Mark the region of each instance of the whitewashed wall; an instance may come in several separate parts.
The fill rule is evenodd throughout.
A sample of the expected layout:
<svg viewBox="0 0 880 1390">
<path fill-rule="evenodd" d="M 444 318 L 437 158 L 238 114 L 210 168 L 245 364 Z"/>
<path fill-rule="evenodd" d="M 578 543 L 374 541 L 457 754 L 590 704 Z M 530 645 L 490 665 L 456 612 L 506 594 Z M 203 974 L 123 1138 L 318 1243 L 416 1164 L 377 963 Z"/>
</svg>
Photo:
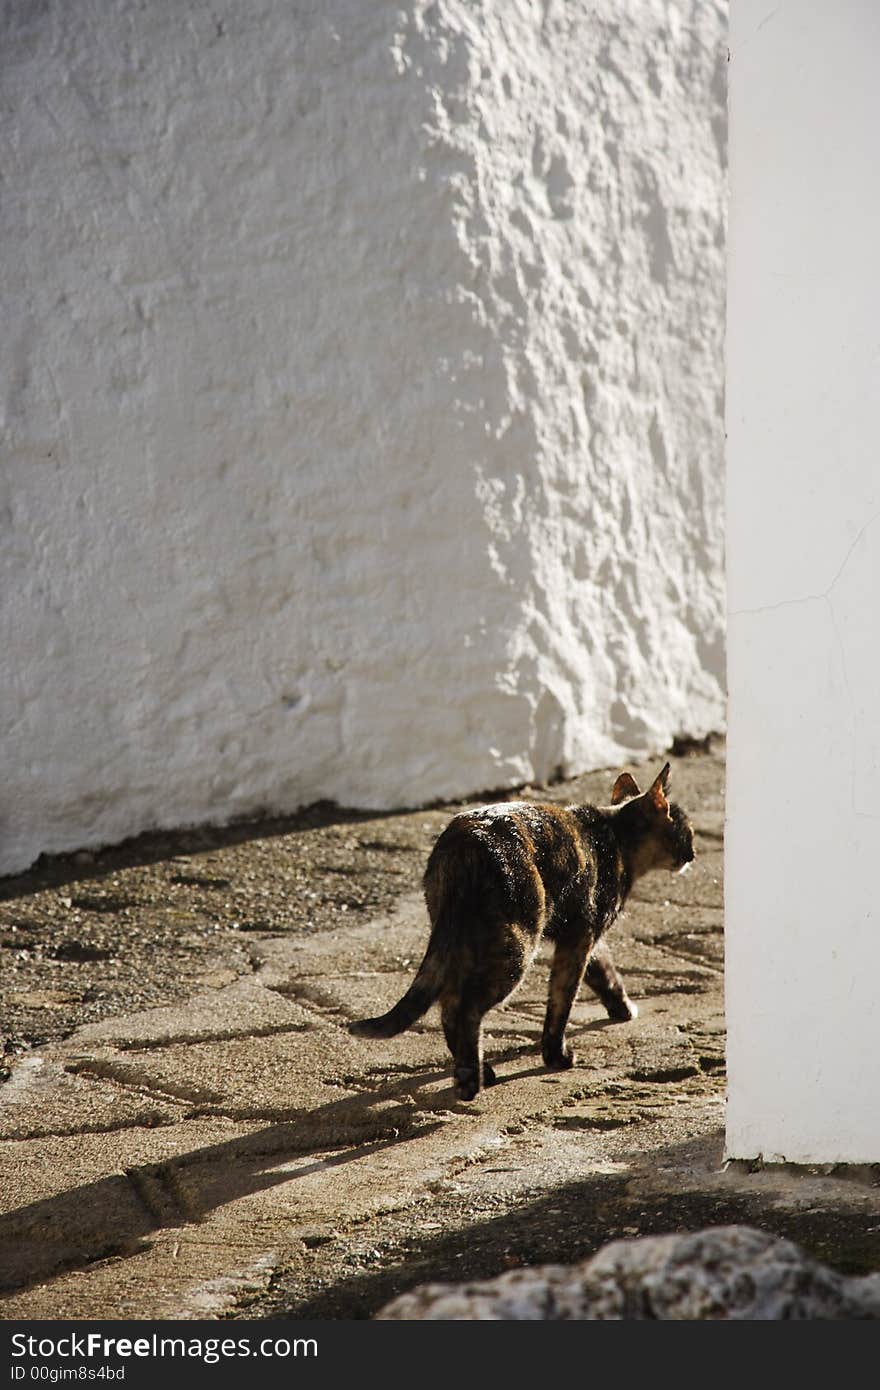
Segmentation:
<svg viewBox="0 0 880 1390">
<path fill-rule="evenodd" d="M 801 1162 L 880 1161 L 880 929 L 877 882 L 880 859 L 880 475 L 877 422 L 880 303 L 880 178 L 878 172 L 880 9 L 866 0 L 800 4 L 772 11 L 756 0 L 734 0 L 731 12 L 731 208 L 728 373 L 728 522 L 730 670 L 726 859 L 727 1004 L 729 1089 L 727 1147 L 731 1157 Z"/>
<path fill-rule="evenodd" d="M 614 763 L 724 723 L 721 430 L 726 40 L 724 6 L 700 0 L 572 5 L 554 1 L 211 0 L 6 1 L 0 43 L 4 121 L 2 401 L 5 445 L 0 494 L 0 733 L 5 769 L 0 871 L 23 868 L 37 853 L 111 841 L 142 829 L 295 807 L 322 796 L 373 808 L 404 804 Z"/>
</svg>

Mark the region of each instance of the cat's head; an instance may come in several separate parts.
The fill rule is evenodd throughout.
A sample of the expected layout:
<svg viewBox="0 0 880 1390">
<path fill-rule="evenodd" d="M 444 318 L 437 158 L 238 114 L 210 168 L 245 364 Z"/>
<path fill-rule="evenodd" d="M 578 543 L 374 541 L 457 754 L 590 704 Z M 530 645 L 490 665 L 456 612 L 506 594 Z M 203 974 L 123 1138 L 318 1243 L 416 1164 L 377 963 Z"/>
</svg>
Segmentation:
<svg viewBox="0 0 880 1390">
<path fill-rule="evenodd" d="M 622 772 L 615 781 L 611 801 L 612 806 L 622 808 L 636 845 L 637 874 L 652 868 L 667 868 L 673 872 L 683 872 L 694 859 L 693 831 L 687 816 L 681 807 L 666 798 L 671 766 L 667 762 L 647 791 L 643 793 L 630 773 Z"/>
</svg>

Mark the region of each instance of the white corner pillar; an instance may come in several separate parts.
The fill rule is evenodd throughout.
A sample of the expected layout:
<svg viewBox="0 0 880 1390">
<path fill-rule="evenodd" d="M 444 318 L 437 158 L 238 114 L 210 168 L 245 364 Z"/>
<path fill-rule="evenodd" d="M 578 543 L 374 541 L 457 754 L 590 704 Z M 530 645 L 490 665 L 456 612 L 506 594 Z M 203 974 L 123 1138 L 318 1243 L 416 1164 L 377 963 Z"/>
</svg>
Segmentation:
<svg viewBox="0 0 880 1390">
<path fill-rule="evenodd" d="M 727 1156 L 802 1163 L 880 1161 L 880 154 L 880 7 L 868 0 L 772 7 L 763 0 L 734 0 L 731 7 L 728 355 L 728 464 L 729 742 L 726 854 L 727 1003 L 729 1082 Z"/>
</svg>

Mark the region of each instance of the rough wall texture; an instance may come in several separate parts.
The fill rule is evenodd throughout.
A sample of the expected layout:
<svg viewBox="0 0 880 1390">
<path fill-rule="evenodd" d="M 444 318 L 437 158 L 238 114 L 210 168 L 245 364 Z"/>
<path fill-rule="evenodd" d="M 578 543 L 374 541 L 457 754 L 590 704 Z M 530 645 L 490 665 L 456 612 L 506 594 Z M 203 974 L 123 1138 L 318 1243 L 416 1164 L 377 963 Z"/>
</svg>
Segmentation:
<svg viewBox="0 0 880 1390">
<path fill-rule="evenodd" d="M 290 808 L 321 796 L 378 808 L 541 778 L 663 748 L 678 731 L 699 735 L 723 722 L 721 462 L 725 8 L 705 0 L 580 6 L 519 0 L 371 3 L 349 0 L 160 3 L 9 0 L 3 8 L 4 322 L 0 362 L 7 449 L 1 484 L 0 730 L 6 769 L 0 871 L 24 867 L 37 853 L 112 840 L 144 828 Z"/>
</svg>

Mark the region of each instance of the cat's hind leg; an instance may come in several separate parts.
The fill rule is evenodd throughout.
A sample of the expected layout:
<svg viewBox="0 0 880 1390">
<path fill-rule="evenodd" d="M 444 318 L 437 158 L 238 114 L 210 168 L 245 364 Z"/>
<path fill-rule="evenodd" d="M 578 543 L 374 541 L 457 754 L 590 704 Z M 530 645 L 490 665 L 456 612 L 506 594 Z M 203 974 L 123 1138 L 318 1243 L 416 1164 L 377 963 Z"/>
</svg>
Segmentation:
<svg viewBox="0 0 880 1390">
<path fill-rule="evenodd" d="M 455 1001 L 446 1001 L 441 1004 L 441 1019 L 446 1042 L 454 1062 L 456 1057 L 458 1044 L 458 1007 Z M 482 1063 L 482 1086 L 489 1087 L 496 1084 L 497 1078 L 494 1070 L 490 1063 L 483 1058 Z"/>
<path fill-rule="evenodd" d="M 471 990 L 467 990 L 464 997 L 458 1001 L 455 1011 L 453 1064 L 454 1089 L 457 1100 L 468 1101 L 474 1099 L 485 1084 L 484 1077 L 482 1026 L 483 1009 Z"/>
<path fill-rule="evenodd" d="M 487 1010 L 506 996 L 511 990 L 506 988 L 499 996 L 496 990 L 485 988 L 485 982 L 472 981 L 465 988 L 457 1001 L 444 1006 L 442 1013 L 444 1033 L 453 1058 L 454 1089 L 457 1099 L 467 1101 L 474 1099 L 481 1089 L 495 1085 L 497 1078 L 494 1069 L 483 1057 L 482 1019 Z"/>
<path fill-rule="evenodd" d="M 603 1004 L 611 1020 L 615 1022 L 626 1022 L 636 1017 L 638 1013 L 637 1007 L 628 996 L 622 979 L 615 967 L 609 950 L 604 941 L 600 940 L 594 947 L 587 964 L 585 975 L 586 982 L 597 995 Z"/>
<path fill-rule="evenodd" d="M 536 949 L 538 935 L 526 931 L 517 924 L 508 924 L 498 936 L 494 949 L 481 956 L 479 963 L 472 961 L 466 970 L 457 992 L 449 991 L 441 1001 L 444 1034 L 453 1057 L 455 1094 L 459 1100 L 473 1100 L 481 1089 L 495 1084 L 497 1079 L 493 1067 L 483 1058 L 482 1020 L 487 1011 L 508 997 L 520 982 Z"/>
</svg>

